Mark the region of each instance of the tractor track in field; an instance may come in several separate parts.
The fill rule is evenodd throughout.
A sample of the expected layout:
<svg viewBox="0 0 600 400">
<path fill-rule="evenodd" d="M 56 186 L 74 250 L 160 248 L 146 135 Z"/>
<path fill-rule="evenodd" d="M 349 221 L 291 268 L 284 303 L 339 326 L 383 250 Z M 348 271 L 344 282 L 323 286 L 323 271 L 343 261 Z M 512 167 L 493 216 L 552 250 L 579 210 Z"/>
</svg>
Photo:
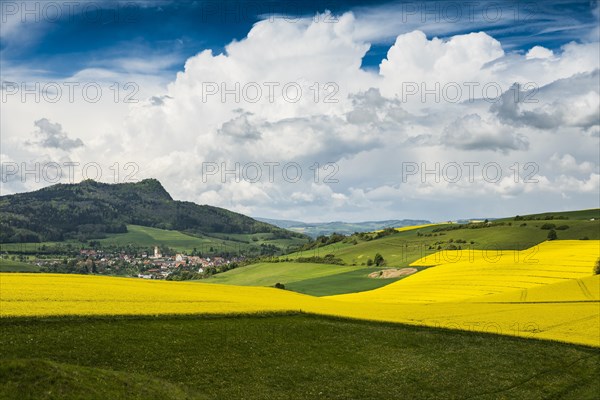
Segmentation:
<svg viewBox="0 0 600 400">
<path fill-rule="evenodd" d="M 577 282 L 581 290 L 585 297 L 589 299 L 593 299 L 594 297 L 589 291 L 588 289 L 582 281 L 578 279 Z"/>
</svg>

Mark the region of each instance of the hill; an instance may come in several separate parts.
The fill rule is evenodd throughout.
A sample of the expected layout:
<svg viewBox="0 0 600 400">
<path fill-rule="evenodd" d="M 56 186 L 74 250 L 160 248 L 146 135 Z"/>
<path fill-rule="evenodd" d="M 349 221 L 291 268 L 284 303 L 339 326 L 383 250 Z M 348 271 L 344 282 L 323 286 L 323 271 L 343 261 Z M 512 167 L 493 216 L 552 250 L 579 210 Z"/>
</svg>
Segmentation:
<svg viewBox="0 0 600 400">
<path fill-rule="evenodd" d="M 429 224 L 431 221 L 423 220 L 414 220 L 410 219 L 396 220 L 371 221 L 357 222 L 341 222 L 341 221 L 317 223 L 307 223 L 298 221 L 270 219 L 266 218 L 255 218 L 258 220 L 286 229 L 301 233 L 315 238 L 324 235 L 329 235 L 334 233 L 346 235 L 350 235 L 356 232 L 370 232 L 380 230 L 387 228 L 398 228 L 417 225 Z"/>
<path fill-rule="evenodd" d="M 127 225 L 136 225 L 183 232 L 193 235 L 270 233 L 277 239 L 304 238 L 301 234 L 288 231 L 221 208 L 174 200 L 156 179 L 147 179 L 136 183 L 108 184 L 87 180 L 77 184 L 57 184 L 37 191 L 0 197 L 0 243 L 13 243 L 93 239 L 104 238 L 109 234 L 122 233 L 127 232 Z"/>
<path fill-rule="evenodd" d="M 600 240 L 600 209 L 581 211 L 539 214 L 532 216 L 513 217 L 486 223 L 426 225 L 420 228 L 398 231 L 354 235 L 349 237 L 340 237 L 338 242 L 313 247 L 280 257 L 280 263 L 266 263 L 243 267 L 239 269 L 215 275 L 211 279 L 218 279 L 220 283 L 248 285 L 262 285 L 268 281 L 270 286 L 277 282 L 282 283 L 289 289 L 308 294 L 320 296 L 359 292 L 372 289 L 392 283 L 399 279 L 374 280 L 368 277 L 369 273 L 386 268 L 403 268 L 423 257 L 442 251 L 452 251 L 459 248 L 476 251 L 489 250 L 492 255 L 498 250 L 526 250 L 547 240 L 549 229 L 544 229 L 554 224 L 559 240 L 578 240 L 583 239 Z M 305 261 L 323 258 L 328 254 L 332 255 L 343 263 L 331 273 L 314 276 L 313 271 L 313 264 Z M 368 266 L 369 259 L 373 260 L 376 253 L 383 255 L 385 263 L 382 267 Z M 285 279 L 287 275 L 286 268 L 294 268 L 293 279 Z M 340 268 L 350 266 L 350 270 Z M 247 270 L 248 278 L 243 277 Z"/>
<path fill-rule="evenodd" d="M 499 251 L 461 250 L 437 252 L 414 262 L 410 266 L 433 266 L 405 280 L 388 285 L 380 289 L 365 292 L 334 296 L 335 300 L 386 303 L 432 303 L 458 301 L 515 291 L 520 292 L 535 287 L 541 287 L 591 276 L 594 263 L 600 256 L 599 241 L 561 240 L 543 242 L 533 248 L 520 251 L 509 250 Z M 517 302 L 525 300 L 518 297 Z"/>
</svg>

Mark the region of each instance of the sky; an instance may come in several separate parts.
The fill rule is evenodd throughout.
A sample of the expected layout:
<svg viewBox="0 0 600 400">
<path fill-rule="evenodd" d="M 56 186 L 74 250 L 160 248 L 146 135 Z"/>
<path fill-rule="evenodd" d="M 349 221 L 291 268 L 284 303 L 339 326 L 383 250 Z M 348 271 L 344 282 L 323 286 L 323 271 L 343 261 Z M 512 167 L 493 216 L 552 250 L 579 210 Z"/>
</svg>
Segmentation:
<svg viewBox="0 0 600 400">
<path fill-rule="evenodd" d="M 111 183 L 135 182 L 147 178 L 158 178 L 175 199 L 223 207 L 252 216 L 309 221 L 357 221 L 410 218 L 438 221 L 600 207 L 600 39 L 598 2 L 486 1 L 397 2 L 379 1 L 88 1 L 0 1 L 0 150 L 2 195 L 34 190 L 57 183 L 78 182 L 86 178 Z"/>
</svg>

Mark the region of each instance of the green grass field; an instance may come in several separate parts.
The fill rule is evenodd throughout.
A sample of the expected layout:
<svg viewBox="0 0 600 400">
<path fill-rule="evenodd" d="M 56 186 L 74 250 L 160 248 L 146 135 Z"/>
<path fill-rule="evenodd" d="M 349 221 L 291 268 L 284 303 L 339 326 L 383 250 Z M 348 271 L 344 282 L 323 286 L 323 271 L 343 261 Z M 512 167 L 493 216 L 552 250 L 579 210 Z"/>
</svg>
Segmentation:
<svg viewBox="0 0 600 400">
<path fill-rule="evenodd" d="M 128 225 L 128 233 L 110 234 L 106 238 L 97 240 L 104 245 L 113 245 L 124 246 L 130 244 L 138 246 L 151 247 L 158 245 L 164 245 L 179 251 L 186 252 L 190 252 L 195 248 L 199 251 L 203 251 L 207 252 L 212 247 L 220 250 L 231 251 L 237 250 L 239 246 L 237 243 L 227 241 L 219 238 L 209 237 L 196 237 L 179 232 L 149 227 L 134 225 Z M 63 242 L 21 243 L 7 243 L 1 245 L 2 251 L 27 251 L 34 252 L 43 248 L 44 246 L 48 248 L 52 247 L 65 248 L 70 245 L 74 249 L 78 249 L 83 247 L 88 248 L 88 244 L 75 241 L 65 241 Z"/>
<path fill-rule="evenodd" d="M 136 225 L 127 225 L 128 232 L 120 234 L 110 234 L 107 238 L 99 240 L 102 244 L 115 244 L 119 245 L 128 244 L 150 247 L 158 245 L 164 245 L 179 251 L 190 252 L 196 247 L 198 251 L 207 250 L 212 246 L 222 247 L 226 250 L 233 250 L 233 247 L 225 241 L 206 237 L 197 237 L 189 235 L 176 231 L 172 231 Z"/>
<path fill-rule="evenodd" d="M 39 267 L 35 265 L 30 264 L 23 262 L 4 259 L 0 259 L 0 272 L 35 272 L 39 271 Z"/>
<path fill-rule="evenodd" d="M 262 244 L 272 244 L 283 250 L 304 244 L 306 240 L 296 238 L 288 239 L 274 239 L 272 233 L 252 234 L 219 234 L 197 237 L 180 232 L 136 225 L 127 225 L 128 233 L 110 234 L 105 238 L 97 240 L 101 245 L 110 246 L 120 246 L 131 245 L 143 247 L 167 246 L 175 250 L 189 254 L 195 249 L 204 254 L 215 254 L 223 252 L 242 253 L 252 247 L 256 248 Z M 21 243 L 10 243 L 0 244 L 0 251 L 13 252 L 29 252 L 34 253 L 44 248 L 66 249 L 68 245 L 73 249 L 88 248 L 88 244 L 75 241 L 65 241 L 63 242 Z"/>
<path fill-rule="evenodd" d="M 93 399 L 102 400 L 107 399 L 174 400 L 190 398 L 177 386 L 163 380 L 142 375 L 54 362 L 37 359 L 17 359 L 15 360 L 4 360 L 0 366 L 0 381 L 4 384 L 0 391 L 0 397 L 7 399 L 33 400 L 40 399 Z"/>
<path fill-rule="evenodd" d="M 485 334 L 345 320 L 302 315 L 266 315 L 268 316 L 205 317 L 0 319 L 0 399 L 159 399 L 413 399 L 595 399 L 600 391 L 600 354 L 598 350 L 579 346 Z"/>
<path fill-rule="evenodd" d="M 376 289 L 403 278 L 381 279 L 370 279 L 367 274 L 383 269 L 378 267 L 369 268 L 341 265 L 290 262 L 279 262 L 277 263 L 259 263 L 239 268 L 215 275 L 209 279 L 200 281 L 204 283 L 213 283 L 252 286 L 273 286 L 277 283 L 282 283 L 288 289 L 301 293 L 317 296 L 322 296 L 349 293 L 360 291 Z"/>
<path fill-rule="evenodd" d="M 356 267 L 347 266 L 324 264 L 303 263 L 291 262 L 279 262 L 277 263 L 258 263 L 228 271 L 228 272 L 215 275 L 211 278 L 202 282 L 216 283 L 236 285 L 265 286 L 272 286 L 277 282 L 286 284 L 307 279 L 324 277 L 354 270 Z"/>
<path fill-rule="evenodd" d="M 562 216 L 566 217 L 570 220 L 581 220 L 600 219 L 600 209 L 596 208 L 597 209 L 590 209 L 571 211 L 566 211 L 562 212 L 558 211 L 549 212 L 534 214 L 530 214 L 526 217 L 532 217 L 544 219 L 545 217 L 550 216 L 556 217 L 557 216 Z M 498 221 L 509 221 L 514 219 L 514 217 L 500 218 Z"/>
<path fill-rule="evenodd" d="M 381 270 L 381 268 L 372 268 L 361 268 L 342 273 L 320 277 L 301 280 L 286 284 L 286 288 L 301 293 L 317 296 L 326 296 L 340 294 L 352 293 L 376 289 L 405 278 L 408 276 L 386 279 L 373 279 L 368 277 L 369 274 L 375 271 Z M 420 270 L 424 268 L 416 268 Z"/>
</svg>

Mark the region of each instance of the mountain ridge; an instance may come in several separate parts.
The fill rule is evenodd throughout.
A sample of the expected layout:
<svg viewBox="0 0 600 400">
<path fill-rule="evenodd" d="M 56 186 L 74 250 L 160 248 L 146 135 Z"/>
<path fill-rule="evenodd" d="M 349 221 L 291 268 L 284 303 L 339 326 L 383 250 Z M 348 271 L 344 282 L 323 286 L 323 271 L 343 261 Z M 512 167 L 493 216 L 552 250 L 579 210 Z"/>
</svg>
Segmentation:
<svg viewBox="0 0 600 400">
<path fill-rule="evenodd" d="M 403 219 L 402 220 L 394 219 L 389 220 L 352 222 L 337 221 L 313 223 L 289 220 L 283 220 L 255 217 L 255 219 L 264 222 L 286 229 L 308 235 L 314 238 L 323 235 L 329 235 L 333 233 L 344 234 L 352 234 L 356 232 L 370 232 L 387 228 L 394 227 L 394 228 L 408 226 L 428 224 L 432 222 L 425 220 Z"/>
<path fill-rule="evenodd" d="M 111 233 L 127 233 L 127 225 L 131 224 L 171 230 L 175 230 L 197 235 L 220 233 L 271 233 L 280 238 L 299 237 L 303 235 L 283 229 L 225 209 L 208 205 L 200 205 L 187 201 L 174 200 L 157 179 L 146 179 L 138 182 L 112 184 L 86 180 L 78 183 L 58 184 L 43 188 L 36 191 L 0 196 L 0 243 L 55 241 L 74 239 L 84 240 L 102 238 Z"/>
</svg>

